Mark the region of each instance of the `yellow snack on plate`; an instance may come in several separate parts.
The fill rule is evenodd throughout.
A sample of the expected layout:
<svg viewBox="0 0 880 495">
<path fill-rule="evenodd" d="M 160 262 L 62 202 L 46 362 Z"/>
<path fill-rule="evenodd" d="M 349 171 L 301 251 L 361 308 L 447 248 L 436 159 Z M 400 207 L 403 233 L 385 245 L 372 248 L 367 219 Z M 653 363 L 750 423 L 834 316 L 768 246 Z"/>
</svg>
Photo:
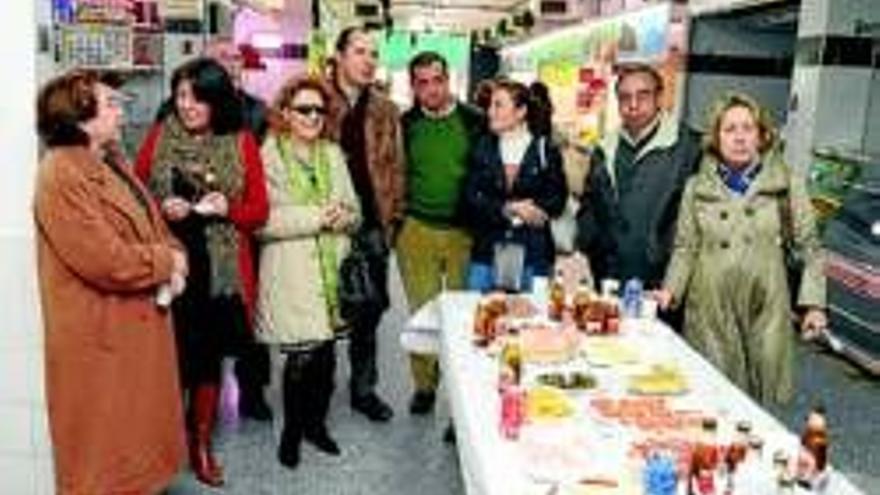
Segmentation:
<svg viewBox="0 0 880 495">
<path fill-rule="evenodd" d="M 688 385 L 685 377 L 677 366 L 673 364 L 654 364 L 647 373 L 631 376 L 629 390 L 634 393 L 650 395 L 675 395 L 683 393 L 688 390 Z"/>
<path fill-rule="evenodd" d="M 569 398 L 564 391 L 555 387 L 545 386 L 537 386 L 528 390 L 526 398 L 526 405 L 527 417 L 531 419 L 556 419 L 568 417 L 574 413 L 574 409 Z"/>
<path fill-rule="evenodd" d="M 632 364 L 638 363 L 640 358 L 637 350 L 633 346 L 615 338 L 603 337 L 589 337 L 585 347 L 585 352 L 589 363 L 595 366 L 614 366 Z"/>
</svg>

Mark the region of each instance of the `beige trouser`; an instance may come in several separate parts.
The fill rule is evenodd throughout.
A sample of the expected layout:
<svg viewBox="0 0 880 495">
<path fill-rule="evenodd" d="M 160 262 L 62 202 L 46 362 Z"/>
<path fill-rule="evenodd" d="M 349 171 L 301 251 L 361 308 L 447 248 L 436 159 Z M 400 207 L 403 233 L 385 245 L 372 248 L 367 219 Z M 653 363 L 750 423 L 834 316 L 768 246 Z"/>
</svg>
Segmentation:
<svg viewBox="0 0 880 495">
<path fill-rule="evenodd" d="M 447 289 L 459 289 L 464 287 L 471 246 L 471 237 L 465 230 L 452 227 L 438 227 L 411 217 L 407 217 L 397 241 L 397 252 L 399 268 L 410 309 L 413 313 L 440 292 L 442 287 L 442 279 L 445 271 Z M 435 391 L 439 381 L 439 369 L 437 356 L 433 354 L 410 353 L 411 370 L 416 391 Z"/>
</svg>

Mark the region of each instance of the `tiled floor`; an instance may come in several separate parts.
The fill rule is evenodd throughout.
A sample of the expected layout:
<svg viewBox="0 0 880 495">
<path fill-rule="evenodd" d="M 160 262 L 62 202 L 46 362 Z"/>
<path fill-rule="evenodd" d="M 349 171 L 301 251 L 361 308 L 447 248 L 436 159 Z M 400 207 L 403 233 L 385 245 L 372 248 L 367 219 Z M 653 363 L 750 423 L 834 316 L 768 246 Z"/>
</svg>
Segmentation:
<svg viewBox="0 0 880 495">
<path fill-rule="evenodd" d="M 381 332 L 381 394 L 392 402 L 397 414 L 389 424 L 376 425 L 353 413 L 348 406 L 345 383 L 348 367 L 344 344 L 340 345 L 337 352 L 339 366 L 336 392 L 330 418 L 332 431 L 343 449 L 341 458 L 327 457 L 308 445 L 303 446 L 303 461 L 296 471 L 285 470 L 274 458 L 280 423 L 239 422 L 228 413 L 216 445 L 226 467 L 228 484 L 223 492 L 234 494 L 361 495 L 455 495 L 463 493 L 454 447 L 442 442 L 441 437 L 448 420 L 448 413 L 442 400 L 434 417 L 414 418 L 406 410 L 410 389 L 407 363 L 398 343 L 397 336 L 404 320 L 403 308 L 395 307 L 386 316 Z M 790 427 L 799 429 L 803 415 L 814 402 L 821 401 L 828 406 L 833 436 L 831 455 L 834 463 L 869 495 L 880 495 L 880 382 L 869 378 L 834 356 L 803 346 L 798 353 L 800 393 L 790 406 L 775 413 Z M 171 495 L 213 493 L 197 483 L 185 472 L 170 490 Z M 269 396 L 277 412 L 279 399 L 277 386 L 272 386 Z M 399 285 L 395 284 L 396 301 L 400 301 Z"/>
<path fill-rule="evenodd" d="M 303 495 L 378 495 L 395 494 L 446 495 L 463 493 L 457 465 L 457 456 L 454 446 L 444 443 L 442 437 L 449 419 L 447 407 L 440 401 L 434 416 L 412 417 L 407 410 L 410 391 L 408 362 L 398 342 L 398 333 L 405 319 L 399 282 L 392 283 L 392 295 L 396 305 L 385 316 L 380 332 L 380 395 L 391 403 L 395 410 L 395 417 L 388 424 L 376 424 L 352 412 L 348 405 L 348 365 L 346 342 L 337 346 L 337 388 L 333 398 L 329 422 L 331 431 L 343 450 L 341 457 L 327 457 L 307 444 L 303 444 L 301 465 L 293 472 L 277 463 L 275 455 L 281 424 L 279 417 L 273 424 L 237 420 L 226 410 L 223 429 L 217 440 L 217 448 L 227 471 L 226 493 L 256 495 L 294 494 Z M 196 482 L 185 472 L 170 490 L 171 495 L 214 493 Z M 269 397 L 276 413 L 280 413 L 280 392 L 276 382 L 269 388 Z M 280 363 L 276 363 L 274 380 L 280 376 Z"/>
</svg>

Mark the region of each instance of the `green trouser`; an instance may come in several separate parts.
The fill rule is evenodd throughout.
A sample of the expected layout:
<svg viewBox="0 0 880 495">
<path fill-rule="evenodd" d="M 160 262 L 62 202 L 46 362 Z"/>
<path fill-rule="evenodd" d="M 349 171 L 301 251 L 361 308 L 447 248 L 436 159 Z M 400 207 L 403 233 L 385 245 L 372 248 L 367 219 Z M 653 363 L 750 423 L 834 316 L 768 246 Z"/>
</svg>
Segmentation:
<svg viewBox="0 0 880 495">
<path fill-rule="evenodd" d="M 397 241 L 397 252 L 399 268 L 411 312 L 415 313 L 418 309 L 441 291 L 442 279 L 445 270 L 447 289 L 460 289 L 464 287 L 471 248 L 471 237 L 465 230 L 453 227 L 439 227 L 411 217 L 407 216 Z M 439 369 L 437 356 L 433 354 L 410 353 L 411 370 L 416 390 L 421 391 L 435 391 L 439 381 Z"/>
</svg>

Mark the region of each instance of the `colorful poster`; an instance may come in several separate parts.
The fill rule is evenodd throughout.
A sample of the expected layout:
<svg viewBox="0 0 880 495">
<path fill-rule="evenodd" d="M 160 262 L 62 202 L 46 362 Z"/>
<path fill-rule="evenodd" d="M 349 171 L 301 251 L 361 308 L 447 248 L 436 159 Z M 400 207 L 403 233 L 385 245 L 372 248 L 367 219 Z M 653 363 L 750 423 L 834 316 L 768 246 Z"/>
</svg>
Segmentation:
<svg viewBox="0 0 880 495">
<path fill-rule="evenodd" d="M 684 45 L 684 30 L 669 4 L 650 7 L 608 18 L 587 21 L 579 25 L 555 31 L 502 51 L 504 71 L 523 80 L 536 77 L 549 87 L 555 110 L 554 119 L 558 129 L 575 141 L 585 145 L 596 143 L 606 131 L 616 126 L 618 119 L 613 94 L 616 67 L 624 63 L 639 62 L 654 65 L 662 74 L 667 90 L 664 95 L 663 107 L 672 112 L 676 106 L 675 91 Z"/>
</svg>

